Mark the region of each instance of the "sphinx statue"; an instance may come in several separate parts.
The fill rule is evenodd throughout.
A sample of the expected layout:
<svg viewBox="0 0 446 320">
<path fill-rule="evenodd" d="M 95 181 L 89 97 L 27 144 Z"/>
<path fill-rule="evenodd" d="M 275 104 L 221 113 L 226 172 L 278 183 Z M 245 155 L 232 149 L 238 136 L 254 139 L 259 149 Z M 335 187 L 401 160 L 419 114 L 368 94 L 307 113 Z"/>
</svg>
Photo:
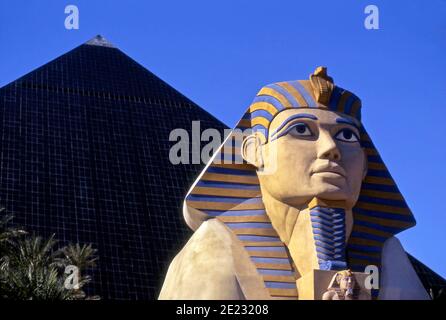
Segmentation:
<svg viewBox="0 0 446 320">
<path fill-rule="evenodd" d="M 324 67 L 318 67 L 308 80 L 280 82 L 263 87 L 230 135 L 226 139 L 191 187 L 184 201 L 183 212 L 186 223 L 194 230 L 194 234 L 170 264 L 158 299 L 332 299 L 341 297 L 333 287 L 340 275 L 348 275 L 362 285 L 367 267 L 374 266 L 378 272 L 378 283 L 363 292 L 372 299 L 430 299 L 395 234 L 415 226 L 415 219 L 361 121 L 361 101 L 356 95 L 336 85 Z"/>
</svg>

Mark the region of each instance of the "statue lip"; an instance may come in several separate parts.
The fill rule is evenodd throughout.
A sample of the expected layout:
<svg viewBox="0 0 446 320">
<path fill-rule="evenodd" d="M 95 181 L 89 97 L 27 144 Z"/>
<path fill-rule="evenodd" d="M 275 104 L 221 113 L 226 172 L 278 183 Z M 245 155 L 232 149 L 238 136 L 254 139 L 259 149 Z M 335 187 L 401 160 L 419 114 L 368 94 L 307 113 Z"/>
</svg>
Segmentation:
<svg viewBox="0 0 446 320">
<path fill-rule="evenodd" d="M 333 173 L 341 176 L 345 178 L 346 178 L 346 173 L 344 169 L 340 166 L 331 162 L 331 163 L 320 165 L 316 165 L 314 169 L 312 169 L 311 174 L 311 175 L 321 173 Z"/>
</svg>

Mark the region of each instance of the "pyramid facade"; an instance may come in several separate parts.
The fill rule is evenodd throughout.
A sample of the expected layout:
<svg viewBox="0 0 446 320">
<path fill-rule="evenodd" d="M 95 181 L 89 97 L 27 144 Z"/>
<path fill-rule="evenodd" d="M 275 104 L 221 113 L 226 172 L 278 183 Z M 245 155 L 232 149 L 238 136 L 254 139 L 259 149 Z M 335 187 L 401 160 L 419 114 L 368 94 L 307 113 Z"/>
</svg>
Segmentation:
<svg viewBox="0 0 446 320">
<path fill-rule="evenodd" d="M 169 263 L 178 249 L 182 246 L 190 234 L 182 216 L 182 201 L 194 179 L 201 169 L 202 165 L 172 165 L 169 160 L 169 151 L 174 142 L 169 141 L 169 134 L 173 129 L 182 128 L 190 131 L 192 121 L 200 120 L 201 129 L 214 128 L 221 130 L 225 127 L 222 123 L 99 36 L 0 89 L 0 205 L 15 216 L 14 222 L 39 235 L 48 236 L 54 233 L 63 245 L 70 242 L 91 243 L 98 251 L 99 259 L 98 266 L 91 273 L 94 281 L 89 286 L 89 292 L 99 295 L 104 299 L 156 299 Z"/>
</svg>

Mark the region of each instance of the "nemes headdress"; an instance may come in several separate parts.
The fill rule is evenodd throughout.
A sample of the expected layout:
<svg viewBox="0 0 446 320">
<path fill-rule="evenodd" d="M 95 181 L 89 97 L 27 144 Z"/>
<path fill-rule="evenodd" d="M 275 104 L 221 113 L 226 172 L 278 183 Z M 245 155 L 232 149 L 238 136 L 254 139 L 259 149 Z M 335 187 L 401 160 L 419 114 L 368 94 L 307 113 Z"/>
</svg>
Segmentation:
<svg viewBox="0 0 446 320">
<path fill-rule="evenodd" d="M 268 143 L 268 132 L 270 123 L 277 114 L 284 110 L 292 108 L 317 108 L 337 112 L 353 117 L 361 123 L 360 134 L 360 142 L 367 155 L 368 163 L 368 171 L 363 183 L 358 201 L 353 209 L 354 226 L 346 248 L 348 268 L 362 273 L 367 265 L 375 265 L 380 267 L 383 243 L 389 238 L 402 231 L 415 225 L 415 220 L 396 184 L 361 122 L 361 100 L 354 94 L 335 85 L 324 67 L 318 67 L 308 80 L 287 81 L 271 84 L 262 88 L 242 118 L 194 183 L 186 197 L 183 211 L 186 222 L 194 231 L 205 219 L 216 218 L 225 223 L 241 241 L 261 275 L 272 297 L 293 297 L 297 296 L 293 267 L 284 244 L 280 240 L 265 211 L 257 175 L 256 168 L 242 159 L 240 147 L 245 135 L 239 133 L 248 129 L 259 133 L 264 143 Z"/>
<path fill-rule="evenodd" d="M 353 117 L 360 121 L 361 119 L 361 102 L 359 98 L 350 92 L 334 85 L 332 78 L 328 76 L 326 68 L 322 67 L 318 67 L 312 75 L 310 75 L 310 80 L 302 80 L 282 82 L 271 84 L 262 88 L 255 98 L 242 120 L 239 124 L 244 128 L 249 127 L 254 131 L 260 133 L 265 143 L 268 139 L 268 133 L 269 125 L 274 117 L 280 112 L 286 109 L 293 108 L 318 108 L 343 113 Z"/>
</svg>

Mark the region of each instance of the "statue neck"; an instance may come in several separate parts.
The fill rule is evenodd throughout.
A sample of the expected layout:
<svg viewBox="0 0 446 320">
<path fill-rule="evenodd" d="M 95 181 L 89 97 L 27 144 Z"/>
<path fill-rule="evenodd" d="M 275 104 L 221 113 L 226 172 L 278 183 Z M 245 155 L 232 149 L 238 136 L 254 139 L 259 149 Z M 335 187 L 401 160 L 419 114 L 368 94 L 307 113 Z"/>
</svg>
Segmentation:
<svg viewBox="0 0 446 320">
<path fill-rule="evenodd" d="M 346 265 L 345 260 L 345 246 L 351 233 L 353 222 L 351 209 L 333 208 L 317 205 L 307 203 L 299 207 L 289 205 L 275 199 L 265 192 L 262 196 L 267 214 L 271 221 L 272 225 L 278 234 L 282 242 L 286 244 L 290 253 L 292 259 L 300 275 L 303 275 L 315 269 L 330 270 L 336 270 L 345 269 Z"/>
</svg>

